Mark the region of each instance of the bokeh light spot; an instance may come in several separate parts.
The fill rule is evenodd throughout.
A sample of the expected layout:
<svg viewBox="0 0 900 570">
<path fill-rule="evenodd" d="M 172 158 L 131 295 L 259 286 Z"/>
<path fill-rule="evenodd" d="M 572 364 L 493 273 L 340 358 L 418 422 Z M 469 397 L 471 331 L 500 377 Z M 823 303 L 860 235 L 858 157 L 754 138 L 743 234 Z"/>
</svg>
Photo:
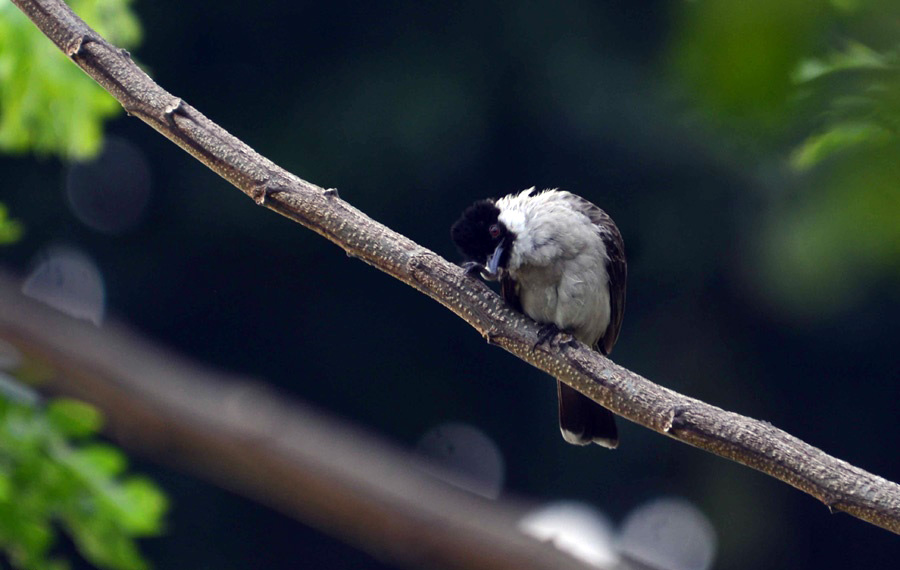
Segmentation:
<svg viewBox="0 0 900 570">
<path fill-rule="evenodd" d="M 105 289 L 102 276 L 96 265 L 88 256 L 73 248 L 57 246 L 46 250 L 40 256 L 35 268 L 26 279 L 21 290 L 24 294 L 42 302 L 72 317 L 88 320 L 99 326 L 105 313 Z"/>
<path fill-rule="evenodd" d="M 505 478 L 505 467 L 502 455 L 494 441 L 478 428 L 463 423 L 444 423 L 430 430 L 421 437 L 415 451 L 428 460 L 424 467 L 430 474 L 460 488 L 487 498 L 496 499 L 502 490 Z"/>
<path fill-rule="evenodd" d="M 617 564 L 618 556 L 613 547 L 612 525 L 606 516 L 587 504 L 571 501 L 562 501 L 556 503 L 552 503 L 530 513 L 520 521 L 519 527 L 522 532 L 544 542 L 550 542 L 557 548 L 591 565 L 607 568 Z"/>
<path fill-rule="evenodd" d="M 660 498 L 638 507 L 631 512 L 623 523 L 620 531 L 619 550 L 623 556 L 660 570 L 706 570 L 712 567 L 717 540 L 714 528 L 705 515 L 690 503 L 679 498 Z"/>
<path fill-rule="evenodd" d="M 71 210 L 80 221 L 91 228 L 104 233 L 116 234 L 134 228 L 143 216 L 150 196 L 150 168 L 143 152 L 131 143 L 121 138 L 108 137 L 100 154 L 90 161 L 73 163 L 69 168 L 66 178 L 66 193 Z"/>
</svg>

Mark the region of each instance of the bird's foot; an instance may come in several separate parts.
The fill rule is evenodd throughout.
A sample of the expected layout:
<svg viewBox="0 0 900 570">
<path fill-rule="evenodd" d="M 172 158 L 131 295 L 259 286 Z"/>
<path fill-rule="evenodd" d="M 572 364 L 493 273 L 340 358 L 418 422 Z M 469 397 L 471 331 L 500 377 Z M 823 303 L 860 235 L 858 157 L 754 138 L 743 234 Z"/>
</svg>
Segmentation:
<svg viewBox="0 0 900 570">
<path fill-rule="evenodd" d="M 572 346 L 578 343 L 573 336 L 552 323 L 542 325 L 538 335 L 538 339 L 532 348 L 534 352 L 538 347 L 543 345 Z"/>
<path fill-rule="evenodd" d="M 470 277 L 476 277 L 486 269 L 482 264 L 472 261 L 461 264 L 461 268 L 465 271 L 466 275 Z"/>
<path fill-rule="evenodd" d="M 470 261 L 462 264 L 461 266 L 467 275 L 474 278 L 478 276 L 489 281 L 495 281 L 499 280 L 499 274 L 491 274 L 485 266 L 477 262 Z"/>
</svg>

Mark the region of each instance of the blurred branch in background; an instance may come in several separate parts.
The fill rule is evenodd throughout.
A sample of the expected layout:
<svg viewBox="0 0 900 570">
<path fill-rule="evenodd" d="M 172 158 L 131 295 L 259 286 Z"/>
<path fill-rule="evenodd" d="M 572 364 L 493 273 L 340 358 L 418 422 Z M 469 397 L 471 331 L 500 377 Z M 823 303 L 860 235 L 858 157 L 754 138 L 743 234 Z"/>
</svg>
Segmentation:
<svg viewBox="0 0 900 570">
<path fill-rule="evenodd" d="M 429 477 L 422 461 L 285 398 L 248 379 L 222 376 L 148 343 L 108 320 L 102 328 L 69 317 L 27 297 L 6 277 L 0 277 L 0 339 L 20 352 L 19 373 L 42 391 L 74 397 L 98 406 L 106 417 L 105 432 L 126 448 L 196 474 L 216 484 L 249 497 L 354 544 L 376 556 L 404 566 L 461 569 L 526 570 L 583 569 L 587 566 L 545 544 L 531 539 L 519 530 L 520 521 L 528 512 L 525 505 L 482 499 Z"/>
<path fill-rule="evenodd" d="M 900 487 L 828 455 L 769 424 L 731 413 L 665 389 L 585 348 L 534 350 L 538 336 L 537 324 L 512 311 L 487 287 L 465 276 L 461 270 L 430 251 L 378 223 L 338 198 L 336 190 L 324 190 L 279 168 L 180 99 L 163 90 L 132 62 L 130 57 L 98 35 L 60 1 L 13 0 L 71 59 L 115 96 L 130 114 L 138 116 L 261 204 L 321 234 L 355 256 L 430 296 L 457 314 L 490 341 L 596 400 L 616 413 L 653 430 L 759 470 L 815 496 L 834 509 L 844 511 L 900 534 Z"/>
</svg>

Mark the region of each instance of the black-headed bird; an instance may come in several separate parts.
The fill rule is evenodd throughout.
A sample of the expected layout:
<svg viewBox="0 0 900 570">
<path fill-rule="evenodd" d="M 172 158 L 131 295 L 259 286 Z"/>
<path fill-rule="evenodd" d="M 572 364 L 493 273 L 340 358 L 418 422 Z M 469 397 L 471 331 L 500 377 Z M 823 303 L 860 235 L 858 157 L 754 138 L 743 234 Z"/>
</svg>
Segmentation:
<svg viewBox="0 0 900 570">
<path fill-rule="evenodd" d="M 543 325 L 566 332 L 605 355 L 610 354 L 619 334 L 624 313 L 627 268 L 622 237 L 613 220 L 600 208 L 583 198 L 568 192 L 554 189 L 539 191 L 532 188 L 497 200 L 481 200 L 466 209 L 451 229 L 451 237 L 468 262 L 465 266 L 471 272 L 480 272 L 485 279 L 500 281 L 502 296 L 510 305 Z M 618 446 L 618 436 L 614 416 L 610 411 L 565 384 L 558 382 L 559 420 L 564 440 L 579 445 L 594 443 L 610 448 Z"/>
</svg>

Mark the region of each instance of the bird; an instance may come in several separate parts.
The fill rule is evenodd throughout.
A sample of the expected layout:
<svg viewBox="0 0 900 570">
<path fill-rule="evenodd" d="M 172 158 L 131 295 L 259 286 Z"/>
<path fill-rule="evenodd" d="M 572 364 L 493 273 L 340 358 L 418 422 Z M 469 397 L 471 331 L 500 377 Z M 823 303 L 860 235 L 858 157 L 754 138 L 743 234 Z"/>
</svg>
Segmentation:
<svg viewBox="0 0 900 570">
<path fill-rule="evenodd" d="M 471 276 L 479 272 L 484 279 L 500 282 L 501 295 L 508 304 L 542 325 L 542 340 L 562 331 L 605 355 L 610 354 L 619 336 L 625 308 L 627 266 L 622 236 L 612 218 L 600 208 L 584 198 L 560 189 L 537 190 L 533 187 L 501 198 L 479 200 L 467 208 L 451 228 L 451 238 L 466 261 L 463 266 Z M 618 447 L 618 432 L 612 412 L 565 384 L 557 381 L 560 429 L 566 442 L 577 445 L 595 444 L 612 449 Z"/>
</svg>

